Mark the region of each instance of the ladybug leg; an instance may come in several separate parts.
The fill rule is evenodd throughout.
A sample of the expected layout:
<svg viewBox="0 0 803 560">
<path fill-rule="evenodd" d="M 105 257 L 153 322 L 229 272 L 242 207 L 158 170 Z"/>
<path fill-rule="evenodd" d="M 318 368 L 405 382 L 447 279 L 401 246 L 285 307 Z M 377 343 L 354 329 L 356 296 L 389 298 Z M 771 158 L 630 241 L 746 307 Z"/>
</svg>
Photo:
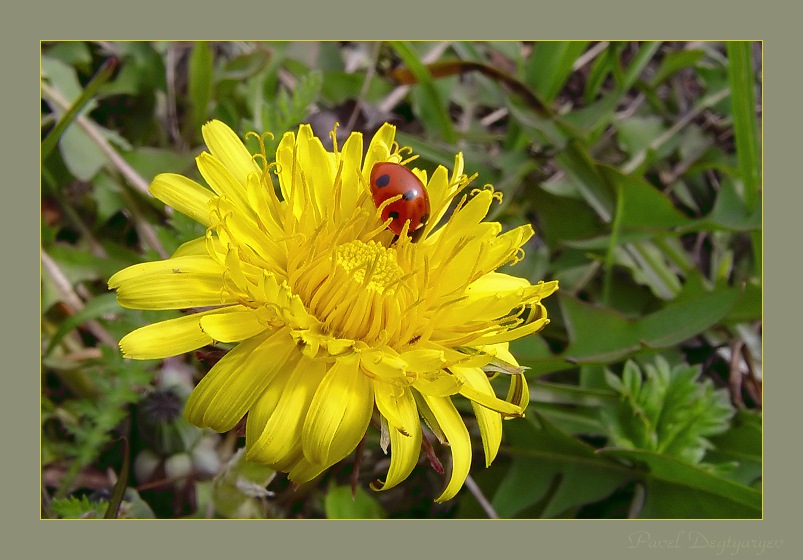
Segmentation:
<svg viewBox="0 0 803 560">
<path fill-rule="evenodd" d="M 415 230 L 411 235 L 411 240 L 413 243 L 418 242 L 422 237 L 425 229 L 426 228 L 422 226 Z"/>
<path fill-rule="evenodd" d="M 420 218 L 420 224 L 418 228 L 411 234 L 411 241 L 416 242 L 420 240 L 426 228 L 426 227 L 429 217 L 427 213 Z"/>
</svg>

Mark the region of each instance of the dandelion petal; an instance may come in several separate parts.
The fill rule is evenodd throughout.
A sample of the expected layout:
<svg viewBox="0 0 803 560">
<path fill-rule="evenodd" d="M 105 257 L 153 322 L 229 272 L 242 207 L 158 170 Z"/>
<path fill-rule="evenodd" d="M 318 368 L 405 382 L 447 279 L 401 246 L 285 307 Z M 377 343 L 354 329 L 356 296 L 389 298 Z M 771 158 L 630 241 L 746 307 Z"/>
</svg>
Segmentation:
<svg viewBox="0 0 803 560">
<path fill-rule="evenodd" d="M 450 479 L 442 494 L 434 501 L 443 502 L 454 497 L 462 486 L 470 470 L 472 453 L 469 434 L 466 426 L 450 398 L 422 395 L 424 399 L 435 417 L 449 445 L 452 456 L 452 471 Z"/>
<path fill-rule="evenodd" d="M 337 360 L 330 368 L 317 390 L 311 404 L 303 427 L 302 442 L 305 457 L 312 463 L 329 466 L 342 459 L 352 452 L 365 433 L 372 413 L 374 401 L 373 384 L 360 370 L 355 360 Z"/>
<path fill-rule="evenodd" d="M 185 415 L 189 421 L 200 427 L 208 427 L 220 432 L 228 431 L 236 425 L 266 388 L 273 377 L 285 364 L 295 350 L 286 329 L 251 338 L 239 344 L 215 365 L 201 381 L 192 393 L 185 406 Z"/>
</svg>

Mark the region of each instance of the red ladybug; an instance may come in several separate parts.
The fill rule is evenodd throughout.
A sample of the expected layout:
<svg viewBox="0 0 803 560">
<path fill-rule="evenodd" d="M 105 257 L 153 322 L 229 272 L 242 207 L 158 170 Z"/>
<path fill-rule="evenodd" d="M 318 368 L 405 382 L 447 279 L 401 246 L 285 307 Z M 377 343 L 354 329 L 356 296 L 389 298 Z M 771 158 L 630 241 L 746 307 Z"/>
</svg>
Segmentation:
<svg viewBox="0 0 803 560">
<path fill-rule="evenodd" d="M 392 218 L 388 229 L 399 236 L 405 222 L 410 221 L 408 231 L 411 236 L 415 233 L 414 239 L 421 235 L 429 217 L 430 209 L 429 197 L 423 184 L 409 169 L 399 164 L 387 162 L 381 162 L 374 165 L 371 172 L 371 189 L 374 202 L 378 208 L 385 200 L 402 194 L 402 198 L 388 205 L 383 209 L 381 217 L 383 221 Z"/>
</svg>

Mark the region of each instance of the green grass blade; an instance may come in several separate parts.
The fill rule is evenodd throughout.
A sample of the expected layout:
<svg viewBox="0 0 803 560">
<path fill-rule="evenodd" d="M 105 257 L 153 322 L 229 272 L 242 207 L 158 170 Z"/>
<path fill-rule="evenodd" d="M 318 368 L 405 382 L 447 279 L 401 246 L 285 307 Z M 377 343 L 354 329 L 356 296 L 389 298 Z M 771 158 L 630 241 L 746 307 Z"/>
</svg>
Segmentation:
<svg viewBox="0 0 803 560">
<path fill-rule="evenodd" d="M 422 88 L 431 105 L 438 122 L 440 133 L 445 141 L 451 144 L 456 143 L 457 137 L 453 125 L 431 75 L 427 69 L 421 62 L 416 54 L 407 43 L 399 41 L 391 41 L 390 44 L 400 57 L 406 66 L 415 77 Z"/>
<path fill-rule="evenodd" d="M 573 71 L 573 65 L 576 60 L 585 50 L 589 41 L 560 41 L 558 42 L 543 42 L 537 44 L 526 70 L 525 80 L 540 96 L 544 102 L 549 103 L 555 99 Z"/>
<path fill-rule="evenodd" d="M 754 85 L 754 74 L 751 62 L 751 42 L 740 41 L 726 43 L 729 62 L 730 83 L 732 92 L 732 108 L 736 146 L 741 174 L 744 184 L 744 190 L 745 202 L 748 209 L 754 209 L 761 185 L 761 166 L 758 127 L 755 108 Z"/>
<path fill-rule="evenodd" d="M 116 483 L 112 491 L 108 507 L 104 516 L 105 519 L 116 519 L 119 514 L 119 507 L 122 502 L 128 485 L 130 465 L 130 447 L 127 438 L 123 437 L 120 440 L 123 446 L 123 461 L 120 474 Z"/>
<path fill-rule="evenodd" d="M 103 63 L 98 71 L 92 79 L 87 85 L 79 97 L 62 117 L 42 142 L 40 152 L 41 161 L 45 160 L 55 147 L 65 130 L 83 108 L 94 96 L 98 90 L 111 76 L 116 66 L 116 59 L 110 58 Z"/>
<path fill-rule="evenodd" d="M 655 74 L 649 82 L 649 88 L 655 88 L 675 73 L 687 67 L 692 67 L 704 57 L 705 51 L 697 49 L 693 50 L 685 50 L 668 53 L 666 57 L 662 60 L 661 64 Z"/>
<path fill-rule="evenodd" d="M 729 60 L 730 83 L 732 91 L 732 108 L 736 146 L 740 172 L 744 185 L 744 198 L 746 207 L 750 210 L 756 207 L 762 186 L 761 181 L 761 152 L 759 130 L 755 108 L 754 89 L 754 74 L 751 62 L 751 41 L 727 42 L 727 52 Z M 755 272 L 760 278 L 762 269 L 762 238 L 760 232 L 754 232 L 751 237 L 755 258 Z"/>
<path fill-rule="evenodd" d="M 192 118 L 190 122 L 192 134 L 197 134 L 207 118 L 207 111 L 212 93 L 214 64 L 212 51 L 207 42 L 200 41 L 194 44 L 189 61 L 188 91 L 191 107 Z"/>
</svg>

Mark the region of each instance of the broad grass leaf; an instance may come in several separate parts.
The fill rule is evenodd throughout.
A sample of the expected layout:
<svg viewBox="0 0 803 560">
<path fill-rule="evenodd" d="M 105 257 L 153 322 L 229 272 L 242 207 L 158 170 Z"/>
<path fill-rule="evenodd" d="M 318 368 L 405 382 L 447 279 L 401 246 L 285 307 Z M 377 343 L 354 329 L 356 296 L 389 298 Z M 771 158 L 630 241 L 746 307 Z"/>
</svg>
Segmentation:
<svg viewBox="0 0 803 560">
<path fill-rule="evenodd" d="M 630 474 L 622 465 L 598 456 L 593 448 L 558 429 L 538 413 L 528 413 L 524 420 L 504 424 L 511 443 L 512 465 L 491 502 L 501 517 L 508 518 L 517 516 L 541 500 L 555 482 L 556 476 L 560 476 L 559 483 L 548 503 L 542 505 L 541 517 L 555 517 L 572 508 L 603 499 L 611 494 L 615 489 L 629 480 Z"/>
<path fill-rule="evenodd" d="M 386 513 L 375 497 L 367 493 L 362 487 L 358 486 L 353 498 L 351 488 L 347 486 L 333 486 L 326 494 L 324 505 L 327 519 L 380 519 L 386 517 Z"/>
<path fill-rule="evenodd" d="M 722 288 L 706 293 L 698 294 L 671 302 L 662 309 L 638 319 L 630 319 L 613 310 L 585 303 L 563 293 L 559 293 L 559 299 L 572 341 L 562 355 L 571 362 L 607 362 L 622 358 L 643 348 L 661 348 L 677 344 L 711 327 L 725 317 L 735 304 L 739 296 L 738 289 Z"/>
<path fill-rule="evenodd" d="M 638 517 L 647 518 L 760 518 L 762 514 L 762 497 L 759 491 L 712 474 L 700 467 L 650 451 L 615 449 L 603 449 L 598 452 L 602 456 L 632 461 L 635 468 L 640 471 L 646 488 L 646 498 Z"/>
<path fill-rule="evenodd" d="M 760 414 L 746 409 L 740 409 L 732 421 L 731 429 L 720 435 L 709 438 L 714 447 L 705 456 L 706 463 L 732 463 L 734 468 L 724 473 L 723 476 L 744 485 L 751 486 L 761 479 L 762 473 L 762 418 Z"/>
</svg>

